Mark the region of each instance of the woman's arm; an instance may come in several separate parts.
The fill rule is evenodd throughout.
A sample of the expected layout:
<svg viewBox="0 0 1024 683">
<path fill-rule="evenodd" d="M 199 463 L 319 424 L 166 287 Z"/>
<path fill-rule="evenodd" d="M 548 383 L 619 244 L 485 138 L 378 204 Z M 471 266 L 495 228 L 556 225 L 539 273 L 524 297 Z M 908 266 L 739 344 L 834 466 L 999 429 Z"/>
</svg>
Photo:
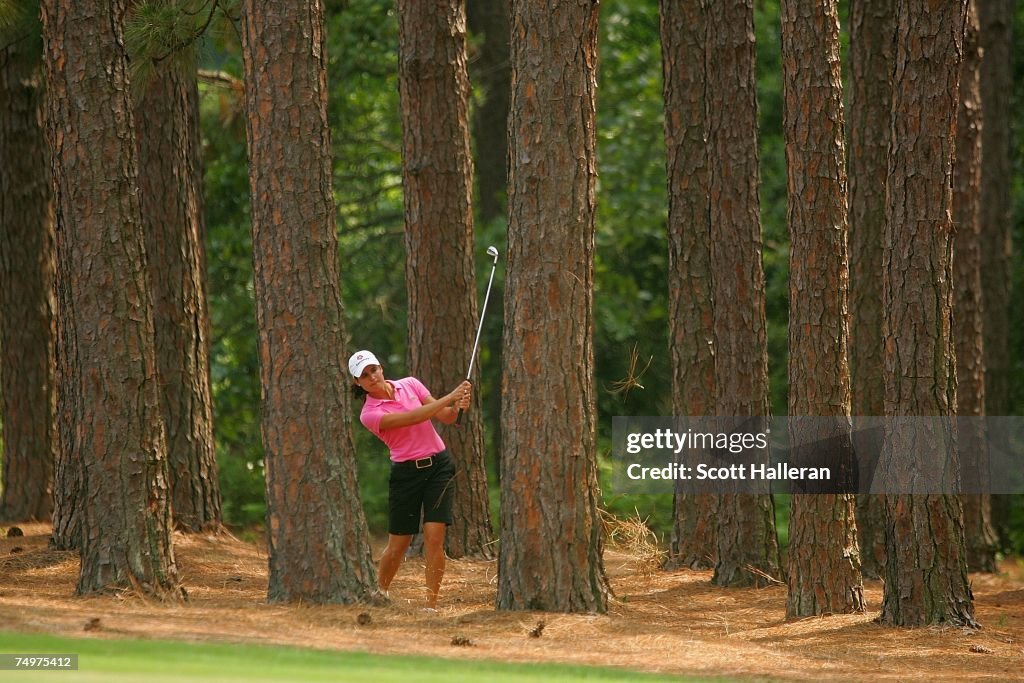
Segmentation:
<svg viewBox="0 0 1024 683">
<path fill-rule="evenodd" d="M 439 400 L 429 395 L 422 400 L 423 404 L 419 407 L 412 410 L 398 413 L 389 413 L 382 416 L 379 426 L 380 431 L 415 425 L 435 417 L 440 421 L 448 425 L 455 421 L 459 408 L 468 408 L 471 391 L 471 384 L 467 381 L 463 381 L 457 388 Z"/>
<path fill-rule="evenodd" d="M 467 395 L 464 406 L 461 401 L 446 405 L 434 416 L 438 421 L 444 424 L 449 425 L 455 423 L 460 409 L 468 408 L 469 402 Z M 436 400 L 429 396 L 424 401 L 429 402 Z"/>
</svg>

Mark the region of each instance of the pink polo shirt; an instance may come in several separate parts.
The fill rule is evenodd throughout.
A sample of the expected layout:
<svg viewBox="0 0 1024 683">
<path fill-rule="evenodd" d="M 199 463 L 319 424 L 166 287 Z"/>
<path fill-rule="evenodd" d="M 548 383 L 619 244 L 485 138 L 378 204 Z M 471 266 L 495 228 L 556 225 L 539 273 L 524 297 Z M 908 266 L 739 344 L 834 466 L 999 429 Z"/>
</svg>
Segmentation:
<svg viewBox="0 0 1024 683">
<path fill-rule="evenodd" d="M 430 395 L 426 387 L 417 379 L 412 377 L 387 382 L 394 387 L 395 399 L 377 399 L 367 395 L 360 416 L 361 423 L 389 447 L 391 461 L 400 462 L 431 456 L 446 449 L 445 445 L 429 419 L 414 425 L 381 431 L 379 427 L 384 414 L 406 412 L 420 407 L 424 399 Z"/>
</svg>

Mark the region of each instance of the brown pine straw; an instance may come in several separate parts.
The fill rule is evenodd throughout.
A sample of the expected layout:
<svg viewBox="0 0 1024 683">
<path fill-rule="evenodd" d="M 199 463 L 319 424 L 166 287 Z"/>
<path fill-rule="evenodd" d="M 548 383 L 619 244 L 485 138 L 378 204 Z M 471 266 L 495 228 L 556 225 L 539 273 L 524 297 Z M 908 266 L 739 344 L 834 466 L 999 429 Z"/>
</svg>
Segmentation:
<svg viewBox="0 0 1024 683">
<path fill-rule="evenodd" d="M 93 597 L 74 597 L 78 566 L 77 553 L 48 550 L 49 527 L 41 524 L 22 525 L 24 538 L 0 538 L 0 644 L 5 631 L 48 633 L 79 638 L 154 638 L 201 642 L 271 643 L 323 649 L 527 662 L 557 662 L 609 666 L 670 673 L 764 680 L 1024 681 L 1024 560 L 1003 560 L 1000 575 L 972 575 L 980 631 L 948 627 L 894 629 L 874 624 L 881 600 L 881 582 L 866 582 L 868 613 L 785 620 L 785 587 L 726 589 L 710 585 L 711 571 L 655 570 L 659 550 L 640 519 L 612 520 L 605 516 L 609 537 L 604 561 L 615 595 L 607 615 L 495 611 L 497 561 L 449 560 L 438 613 L 423 613 L 423 562 L 409 559 L 391 588 L 393 605 L 384 607 L 266 603 L 267 559 L 260 545 L 224 535 L 175 536 L 175 554 L 188 602 L 147 600 L 132 591 Z M 538 637 L 529 637 L 542 621 L 545 625 Z M 452 645 L 469 640 L 473 646 Z"/>
<path fill-rule="evenodd" d="M 628 565 L 645 578 L 650 579 L 664 564 L 667 552 L 659 547 L 657 537 L 647 524 L 645 518 L 641 518 L 639 511 L 634 509 L 634 515 L 624 519 L 616 517 L 607 511 L 599 510 L 605 532 L 606 543 L 608 548 L 618 551 L 627 558 Z"/>
</svg>

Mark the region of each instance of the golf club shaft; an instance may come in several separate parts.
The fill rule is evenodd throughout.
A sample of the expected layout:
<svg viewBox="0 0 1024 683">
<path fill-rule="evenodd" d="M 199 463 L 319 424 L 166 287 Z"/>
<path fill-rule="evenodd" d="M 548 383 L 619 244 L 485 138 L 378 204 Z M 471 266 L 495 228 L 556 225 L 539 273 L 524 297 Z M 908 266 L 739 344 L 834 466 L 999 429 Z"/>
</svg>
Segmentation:
<svg viewBox="0 0 1024 683">
<path fill-rule="evenodd" d="M 495 273 L 497 258 L 495 258 L 487 287 L 479 321 L 476 335 L 466 375 L 467 382 L 470 380 L 477 353 L 482 331 L 483 322 L 487 307 Z M 456 421 L 456 425 L 460 425 L 463 411 L 460 407 Z"/>
</svg>

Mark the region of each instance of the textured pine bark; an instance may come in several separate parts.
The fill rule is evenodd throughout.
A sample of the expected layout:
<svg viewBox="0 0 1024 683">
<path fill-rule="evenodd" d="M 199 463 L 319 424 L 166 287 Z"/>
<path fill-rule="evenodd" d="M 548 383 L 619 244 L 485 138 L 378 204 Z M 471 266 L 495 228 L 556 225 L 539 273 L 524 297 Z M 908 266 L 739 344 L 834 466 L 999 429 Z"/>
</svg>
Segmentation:
<svg viewBox="0 0 1024 683">
<path fill-rule="evenodd" d="M 41 3 L 47 88 L 47 125 L 51 143 L 57 222 L 57 329 L 58 423 L 60 452 L 79 464 L 72 499 L 77 507 L 81 564 L 78 589 L 80 595 L 125 587 L 167 597 L 181 595 L 170 535 L 171 523 L 165 435 L 160 413 L 154 343 L 153 314 L 138 193 L 134 125 L 122 28 L 126 1 L 48 0 Z"/>
<path fill-rule="evenodd" d="M 893 134 L 888 166 L 888 199 L 883 244 L 884 353 L 886 386 L 885 406 L 887 419 L 908 416 L 952 417 L 956 407 L 954 344 L 952 334 L 952 168 L 966 1 L 953 3 L 900 2 L 897 8 L 897 46 L 891 123 Z M 887 496 L 887 560 L 881 622 L 894 625 L 911 626 L 939 623 L 974 625 L 973 600 L 968 580 L 961 503 L 957 494 L 920 494 Z M 902 430 L 887 430 L 880 469 L 896 484 L 910 491 L 920 482 L 951 480 L 958 471 L 954 430 L 912 426 L 907 422 Z"/>
<path fill-rule="evenodd" d="M 80 472 L 81 466 L 79 454 L 65 454 L 60 451 L 60 441 L 58 432 L 57 455 L 54 462 L 52 530 L 49 547 L 56 550 L 78 550 L 80 542 Z M 59 382 L 59 367 L 56 374 Z"/>
<path fill-rule="evenodd" d="M 37 65 L 30 65 L 14 45 L 0 51 L 0 254 L 0 371 L 0 420 L 3 424 L 1 521 L 49 520 L 52 509 L 52 481 L 56 449 L 54 376 L 55 258 L 53 205 L 47 144 L 44 139 L 41 76 Z"/>
<path fill-rule="evenodd" d="M 706 416 L 715 414 L 714 317 L 710 260 L 710 213 L 705 106 L 705 17 L 700 1 L 677 2 L 662 0 L 660 8 L 669 208 L 668 233 L 669 248 L 670 350 L 672 365 L 673 415 Z M 716 502 L 713 496 L 677 490 L 674 497 L 671 545 L 666 567 L 713 568 L 716 554 L 715 517 Z"/>
<path fill-rule="evenodd" d="M 399 0 L 399 81 L 403 128 L 403 178 L 406 214 L 406 283 L 408 295 L 409 366 L 411 373 L 424 381 L 437 395 L 442 395 L 465 379 L 477 322 L 477 308 L 472 207 L 473 168 L 469 137 L 468 106 L 469 87 L 466 58 L 466 20 L 463 1 L 455 0 L 439 3 Z M 473 408 L 463 414 L 461 425 L 446 428 L 443 436 L 456 465 L 453 524 L 447 529 L 446 546 L 450 557 L 494 557 L 493 536 L 490 519 L 480 394 L 475 392 Z"/>
<path fill-rule="evenodd" d="M 602 565 L 603 530 L 598 511 L 593 368 L 593 274 L 596 167 L 595 120 L 598 3 L 566 3 L 553 13 L 543 0 L 516 0 L 512 14 L 512 67 L 510 217 L 505 303 L 503 434 L 501 521 L 497 608 L 578 612 L 607 611 L 609 584 Z"/>
<path fill-rule="evenodd" d="M 838 489 L 802 493 L 792 496 L 788 571 L 787 618 L 865 610 L 855 519 L 855 496 L 849 492 L 853 483 L 851 392 L 848 359 L 848 301 L 847 188 L 838 13 L 836 0 L 782 0 L 781 11 L 784 102 L 784 131 L 788 178 L 788 220 L 790 239 L 789 388 L 789 416 L 812 416 L 811 420 L 790 421 L 793 444 L 826 440 L 835 447 L 825 454 L 821 449 L 793 449 L 800 466 L 828 466 L 837 478 Z"/>
<path fill-rule="evenodd" d="M 983 485 L 982 474 L 988 472 L 988 440 L 983 418 L 985 414 L 985 386 L 980 243 L 981 162 L 983 119 L 980 86 L 980 55 L 978 18 L 974 0 L 969 0 L 961 70 L 953 180 L 954 266 L 954 326 L 957 391 L 957 416 L 969 418 L 959 421 L 958 441 L 961 465 L 961 480 L 966 494 L 962 497 L 968 565 L 971 571 L 996 572 L 996 537 L 991 522 L 991 496 L 974 493 Z"/>
<path fill-rule="evenodd" d="M 762 242 L 758 193 L 757 118 L 753 16 L 752 0 L 736 2 L 707 4 L 705 52 L 715 58 L 706 60 L 707 93 L 706 108 L 709 153 L 710 245 L 709 263 L 713 277 L 713 301 L 729 304 L 716 306 L 714 313 L 714 352 L 716 367 L 716 414 L 723 417 L 754 418 L 743 429 L 763 433 L 769 413 L 764 275 L 761 262 Z M 724 586 L 764 585 L 766 576 L 778 577 L 780 573 L 773 504 L 769 494 L 724 494 L 719 497 L 716 515 L 718 522 L 717 560 L 713 583 Z M 754 455 L 756 462 L 767 462 L 768 452 Z"/>
<path fill-rule="evenodd" d="M 205 236 L 198 112 L 198 95 L 193 66 L 176 61 L 159 63 L 135 112 L 140 165 L 139 188 L 154 303 L 157 359 L 163 417 L 167 429 L 169 470 L 174 523 L 183 531 L 215 530 L 221 526 L 222 518 L 214 439 L 209 362 L 209 317 L 206 291 Z"/>
<path fill-rule="evenodd" d="M 277 602 L 348 603 L 375 599 L 377 588 L 366 523 L 358 494 L 350 418 L 349 377 L 345 363 L 346 337 L 340 287 L 330 153 L 322 2 L 245 1 L 241 7 L 252 203 L 254 267 L 263 408 L 262 428 L 266 463 L 269 572 L 268 601 Z"/>
<path fill-rule="evenodd" d="M 882 341 L 882 251 L 880 247 L 885 220 L 885 188 L 892 94 L 892 75 L 895 56 L 895 4 L 890 0 L 851 0 L 850 5 L 850 47 L 849 182 L 851 343 L 852 409 L 855 431 L 858 426 L 857 416 L 874 417 L 884 415 L 884 389 Z M 873 579 L 880 578 L 885 562 L 884 500 L 880 495 L 861 494 L 857 496 L 857 524 L 863 576 Z M 862 478 L 868 481 L 878 459 L 881 443 L 866 431 L 855 432 L 855 450 L 862 469 Z"/>
</svg>

